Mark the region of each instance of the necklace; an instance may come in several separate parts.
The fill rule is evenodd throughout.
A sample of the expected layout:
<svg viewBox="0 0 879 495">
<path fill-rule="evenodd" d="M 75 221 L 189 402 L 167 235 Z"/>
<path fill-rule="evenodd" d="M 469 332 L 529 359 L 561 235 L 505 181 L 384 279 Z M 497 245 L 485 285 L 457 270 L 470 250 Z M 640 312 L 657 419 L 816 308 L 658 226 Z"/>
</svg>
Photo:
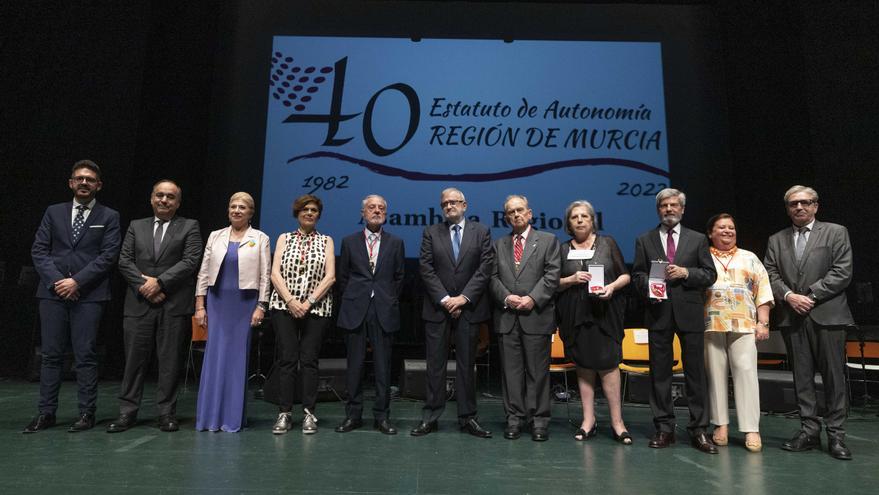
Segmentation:
<svg viewBox="0 0 879 495">
<path fill-rule="evenodd" d="M 735 246 L 729 250 L 723 251 L 712 246 L 709 248 L 712 255 L 723 268 L 726 273 L 732 260 L 737 251 L 737 247 Z M 729 258 L 725 264 L 720 258 Z"/>
</svg>

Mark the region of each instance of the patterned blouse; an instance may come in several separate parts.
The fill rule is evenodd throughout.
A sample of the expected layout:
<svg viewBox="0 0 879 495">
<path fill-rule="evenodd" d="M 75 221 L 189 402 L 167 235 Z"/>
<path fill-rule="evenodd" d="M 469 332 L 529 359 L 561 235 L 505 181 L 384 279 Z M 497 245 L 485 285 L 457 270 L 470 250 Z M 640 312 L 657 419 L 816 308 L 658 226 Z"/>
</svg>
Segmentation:
<svg viewBox="0 0 879 495">
<path fill-rule="evenodd" d="M 715 284 L 708 288 L 705 309 L 705 332 L 723 332 L 752 333 L 756 332 L 757 316 L 757 307 L 767 303 L 774 305 L 772 293 L 768 275 L 763 265 L 754 253 L 738 248 L 731 258 L 719 258 L 712 254 L 718 276 Z"/>
<path fill-rule="evenodd" d="M 291 295 L 298 300 L 305 301 L 318 285 L 324 277 L 326 272 L 326 247 L 330 237 L 315 231 L 310 234 L 306 235 L 298 231 L 286 233 L 286 246 L 281 258 L 280 272 Z M 328 317 L 332 315 L 332 291 L 330 291 L 308 311 L 315 316 Z M 276 290 L 273 290 L 270 299 L 270 309 L 287 311 L 287 306 Z"/>
</svg>

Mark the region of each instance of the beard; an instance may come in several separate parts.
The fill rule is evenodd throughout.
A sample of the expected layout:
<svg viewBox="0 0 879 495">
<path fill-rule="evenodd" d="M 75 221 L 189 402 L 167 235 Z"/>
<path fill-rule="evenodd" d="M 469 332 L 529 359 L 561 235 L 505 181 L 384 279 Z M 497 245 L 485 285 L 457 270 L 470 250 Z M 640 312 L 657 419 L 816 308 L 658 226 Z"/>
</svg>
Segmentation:
<svg viewBox="0 0 879 495">
<path fill-rule="evenodd" d="M 661 222 L 664 225 L 668 227 L 673 227 L 679 223 L 680 223 L 682 216 L 673 214 L 667 214 L 662 217 Z"/>
</svg>

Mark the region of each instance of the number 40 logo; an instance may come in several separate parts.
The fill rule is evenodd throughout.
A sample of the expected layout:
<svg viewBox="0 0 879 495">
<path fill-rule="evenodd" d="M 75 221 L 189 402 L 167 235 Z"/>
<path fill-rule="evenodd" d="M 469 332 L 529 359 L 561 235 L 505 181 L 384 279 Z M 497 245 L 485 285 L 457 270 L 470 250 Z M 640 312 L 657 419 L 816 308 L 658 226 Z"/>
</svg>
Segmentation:
<svg viewBox="0 0 879 495">
<path fill-rule="evenodd" d="M 283 123 L 327 123 L 327 134 L 322 146 L 341 146 L 351 141 L 352 137 L 336 138 L 340 123 L 347 121 L 363 114 L 362 125 L 362 132 L 364 141 L 368 149 L 376 156 L 387 156 L 394 153 L 404 147 L 416 132 L 420 119 L 420 105 L 417 93 L 412 87 L 404 83 L 399 82 L 388 85 L 375 92 L 366 105 L 363 112 L 352 114 L 341 114 L 341 108 L 347 62 L 347 56 L 336 62 L 334 66 L 334 81 L 330 109 L 328 114 L 292 114 L 285 119 Z M 400 144 L 393 148 L 386 148 L 380 145 L 376 140 L 373 133 L 373 114 L 378 97 L 386 91 L 396 91 L 405 97 L 409 110 L 409 121 L 406 133 Z"/>
</svg>

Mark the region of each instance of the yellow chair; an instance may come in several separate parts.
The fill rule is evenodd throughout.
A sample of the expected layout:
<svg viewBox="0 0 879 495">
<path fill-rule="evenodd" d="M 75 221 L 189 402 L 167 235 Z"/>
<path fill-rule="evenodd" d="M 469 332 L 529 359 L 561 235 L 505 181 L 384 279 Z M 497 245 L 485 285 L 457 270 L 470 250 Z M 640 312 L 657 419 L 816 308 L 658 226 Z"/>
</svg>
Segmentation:
<svg viewBox="0 0 879 495">
<path fill-rule="evenodd" d="M 570 397 L 568 381 L 568 372 L 575 370 L 576 366 L 571 360 L 566 357 L 563 342 L 557 329 L 551 337 L 551 359 L 549 369 L 550 373 L 562 373 L 564 379 L 564 383 L 566 396 L 566 410 L 569 422 L 574 425 L 570 411 Z"/>
<path fill-rule="evenodd" d="M 649 364 L 649 346 L 647 342 L 648 330 L 643 328 L 626 328 L 624 338 L 622 344 L 622 361 L 619 366 L 620 370 L 625 372 L 625 378 L 623 382 L 623 399 L 625 399 L 626 395 L 629 374 L 649 375 L 650 371 Z M 675 333 L 673 341 L 673 364 L 672 373 L 683 373 L 682 352 L 679 337 Z M 636 334 L 638 338 L 637 340 L 642 342 L 636 342 Z"/>
</svg>

